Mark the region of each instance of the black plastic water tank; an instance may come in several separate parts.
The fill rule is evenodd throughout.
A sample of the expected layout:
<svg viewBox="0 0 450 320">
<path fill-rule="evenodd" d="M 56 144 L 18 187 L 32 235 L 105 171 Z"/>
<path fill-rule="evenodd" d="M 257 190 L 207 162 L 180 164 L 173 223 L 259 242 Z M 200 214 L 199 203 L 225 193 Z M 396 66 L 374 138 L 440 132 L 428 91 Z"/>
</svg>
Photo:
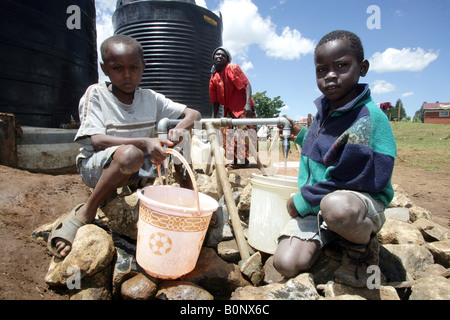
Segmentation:
<svg viewBox="0 0 450 320">
<path fill-rule="evenodd" d="M 0 64 L 2 68 L 0 75 L 0 112 L 14 113 L 22 125 L 53 128 L 57 128 L 70 122 L 71 116 L 78 122 L 78 106 L 79 100 L 89 85 L 98 82 L 95 13 L 95 0 L 0 0 Z M 75 5 L 80 9 L 71 10 L 70 5 Z"/>
<path fill-rule="evenodd" d="M 201 112 L 203 117 L 211 117 L 211 106 L 209 96 L 209 82 L 212 63 L 212 54 L 215 48 L 222 45 L 222 19 L 214 13 L 195 4 L 194 0 L 177 1 L 135 0 L 118 0 L 113 17 L 114 33 L 128 35 L 139 41 L 142 45 L 147 66 L 141 84 L 142 88 L 150 88 L 165 95 L 176 102 L 182 103 Z"/>
</svg>

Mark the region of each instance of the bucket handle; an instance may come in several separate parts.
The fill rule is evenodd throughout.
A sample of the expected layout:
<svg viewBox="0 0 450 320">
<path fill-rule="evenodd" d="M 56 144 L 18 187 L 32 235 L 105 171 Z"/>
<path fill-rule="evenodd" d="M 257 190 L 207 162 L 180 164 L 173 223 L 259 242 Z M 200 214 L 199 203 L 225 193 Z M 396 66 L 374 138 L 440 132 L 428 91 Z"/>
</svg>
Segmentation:
<svg viewBox="0 0 450 320">
<path fill-rule="evenodd" d="M 200 203 L 199 198 L 199 194 L 197 185 L 194 174 L 191 168 L 185 158 L 177 151 L 173 149 L 165 148 L 165 152 L 175 156 L 182 162 L 187 170 L 192 181 L 193 187 L 194 187 L 196 206 L 197 204 L 198 216 L 202 215 L 201 214 Z M 161 165 L 158 165 L 157 170 L 158 168 L 158 174 L 161 186 L 162 185 L 163 185 L 162 181 L 161 170 Z"/>
</svg>

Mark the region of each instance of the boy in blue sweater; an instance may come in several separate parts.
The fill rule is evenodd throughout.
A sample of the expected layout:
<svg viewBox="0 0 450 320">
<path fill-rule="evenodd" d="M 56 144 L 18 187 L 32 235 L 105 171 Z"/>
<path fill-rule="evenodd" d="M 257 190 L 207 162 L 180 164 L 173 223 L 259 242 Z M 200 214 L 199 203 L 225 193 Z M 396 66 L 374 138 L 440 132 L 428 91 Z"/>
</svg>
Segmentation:
<svg viewBox="0 0 450 320">
<path fill-rule="evenodd" d="M 315 101 L 318 111 L 310 130 L 292 123 L 294 141 L 302 147 L 298 180 L 300 192 L 292 196 L 287 202 L 287 209 L 292 218 L 279 238 L 279 244 L 274 257 L 274 267 L 286 277 L 293 277 L 311 267 L 323 246 L 336 239 L 341 246 L 343 254 L 341 266 L 335 273 L 335 281 L 356 287 L 365 287 L 369 275 L 366 268 L 371 265 L 378 265 L 378 257 L 379 247 L 376 235 L 385 222 L 384 210 L 393 198 L 394 193 L 391 183 L 391 179 L 397 150 L 395 140 L 388 118 L 372 100 L 368 85 L 359 84 L 359 79 L 367 74 L 370 63 L 364 59 L 364 51 L 360 39 L 351 32 L 338 30 L 325 35 L 318 44 L 315 51 L 316 80 L 319 88 L 323 95 Z"/>
</svg>

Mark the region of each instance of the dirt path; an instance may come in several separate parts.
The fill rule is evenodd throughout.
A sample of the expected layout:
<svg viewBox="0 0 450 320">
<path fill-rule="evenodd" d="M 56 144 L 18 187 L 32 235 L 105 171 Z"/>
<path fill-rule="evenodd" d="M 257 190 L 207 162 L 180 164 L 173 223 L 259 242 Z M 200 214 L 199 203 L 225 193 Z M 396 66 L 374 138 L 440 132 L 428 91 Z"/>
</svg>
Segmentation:
<svg viewBox="0 0 450 320">
<path fill-rule="evenodd" d="M 31 237 L 32 231 L 43 224 L 54 221 L 63 213 L 69 210 L 77 204 L 86 200 L 89 192 L 77 174 L 56 176 L 32 173 L 3 166 L 0 167 L 0 299 L 19 299 L 36 300 L 67 299 L 67 296 L 49 289 L 44 281 L 51 258 L 43 244 Z M 393 183 L 400 185 L 410 196 L 414 203 L 431 211 L 434 221 L 445 226 L 449 225 L 450 211 L 448 196 L 450 189 L 450 174 L 446 172 L 429 172 L 421 170 L 412 170 L 404 167 L 400 164 L 395 169 Z M 247 173 L 258 171 L 253 169 Z"/>
</svg>

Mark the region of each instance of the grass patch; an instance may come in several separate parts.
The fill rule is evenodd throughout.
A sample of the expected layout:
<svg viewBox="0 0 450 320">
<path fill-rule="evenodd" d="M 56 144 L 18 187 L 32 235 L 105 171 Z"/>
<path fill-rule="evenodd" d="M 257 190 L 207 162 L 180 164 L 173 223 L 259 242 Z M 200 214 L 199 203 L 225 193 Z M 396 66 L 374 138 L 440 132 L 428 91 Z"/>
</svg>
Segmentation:
<svg viewBox="0 0 450 320">
<path fill-rule="evenodd" d="M 444 171 L 450 169 L 450 125 L 438 124 L 440 125 L 405 122 L 391 122 L 391 124 L 397 144 L 398 151 L 397 164 L 433 171 Z"/>
</svg>

